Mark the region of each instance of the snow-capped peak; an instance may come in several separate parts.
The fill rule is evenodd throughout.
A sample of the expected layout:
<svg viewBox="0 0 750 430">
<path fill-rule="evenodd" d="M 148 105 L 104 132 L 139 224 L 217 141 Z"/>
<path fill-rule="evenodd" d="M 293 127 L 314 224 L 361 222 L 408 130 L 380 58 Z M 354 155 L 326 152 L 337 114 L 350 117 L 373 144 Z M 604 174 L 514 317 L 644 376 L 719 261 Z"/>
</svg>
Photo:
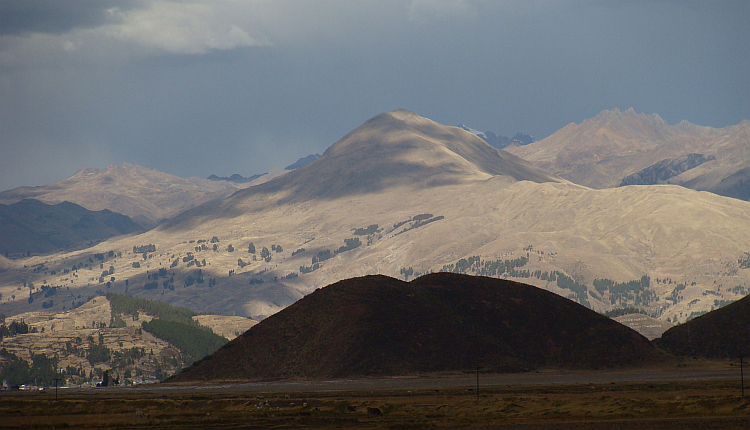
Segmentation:
<svg viewBox="0 0 750 430">
<path fill-rule="evenodd" d="M 463 124 L 460 124 L 459 127 L 460 128 L 464 130 L 474 134 L 486 141 L 487 141 L 487 137 L 485 133 L 475 129 L 469 127 Z"/>
</svg>

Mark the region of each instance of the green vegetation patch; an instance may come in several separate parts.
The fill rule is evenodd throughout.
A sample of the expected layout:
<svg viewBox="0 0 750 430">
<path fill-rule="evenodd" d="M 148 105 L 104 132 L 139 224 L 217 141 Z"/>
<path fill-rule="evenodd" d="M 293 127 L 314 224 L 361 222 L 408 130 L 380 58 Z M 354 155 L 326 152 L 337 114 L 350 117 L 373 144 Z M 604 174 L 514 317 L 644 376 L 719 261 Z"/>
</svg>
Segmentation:
<svg viewBox="0 0 750 430">
<path fill-rule="evenodd" d="M 34 381 L 39 385 L 44 385 L 49 386 L 54 384 L 54 380 L 60 376 L 55 371 L 58 365 L 57 357 L 50 358 L 43 354 L 32 354 L 32 362 L 30 367 L 28 362 L 20 358 L 3 348 L 0 352 L 0 358 L 2 358 L 3 364 L 0 370 L 0 380 L 6 381 L 10 387 L 26 384 Z"/>
<path fill-rule="evenodd" d="M 409 220 L 403 221 L 396 223 L 393 227 L 393 231 L 404 225 L 408 223 L 412 223 L 394 235 L 398 235 L 406 232 L 413 229 L 418 228 L 433 222 L 443 220 L 444 216 L 440 215 L 438 216 L 434 216 L 431 214 L 428 213 L 424 214 L 420 214 L 416 215 Z"/>
<path fill-rule="evenodd" d="M 175 307 L 162 302 L 154 301 L 112 293 L 108 293 L 106 297 L 109 300 L 113 316 L 129 315 L 137 317 L 139 313 L 145 313 L 163 320 L 179 322 L 183 324 L 194 326 L 199 325 L 191 318 L 197 314 L 188 308 L 180 307 Z"/>
<path fill-rule="evenodd" d="M 143 322 L 142 328 L 155 336 L 168 342 L 178 348 L 183 354 L 185 363 L 191 363 L 207 355 L 211 354 L 226 343 L 226 339 L 213 333 L 212 329 L 197 325 L 161 319 L 154 319 L 149 322 Z"/>
<path fill-rule="evenodd" d="M 133 252 L 134 254 L 141 253 L 151 253 L 156 252 L 156 246 L 152 244 L 147 244 L 149 245 L 135 246 L 133 248 Z"/>
<path fill-rule="evenodd" d="M 209 328 L 200 325 L 191 318 L 197 314 L 189 309 L 182 307 L 175 307 L 165 303 L 110 293 L 106 295 L 112 309 L 113 323 L 122 322 L 121 315 L 130 315 L 136 318 L 139 313 L 149 314 L 155 318 L 149 322 L 144 322 L 141 327 L 155 336 L 168 342 L 178 348 L 183 355 L 183 361 L 189 364 L 202 357 L 213 352 L 228 341 L 224 338 L 217 335 Z"/>
<path fill-rule="evenodd" d="M 454 264 L 444 265 L 440 271 L 445 272 L 465 274 L 469 272 L 473 272 L 481 276 L 486 276 L 493 277 L 500 276 L 506 273 L 514 277 L 530 277 L 530 275 L 524 276 L 514 269 L 525 266 L 529 258 L 523 257 L 511 260 L 499 260 L 489 261 L 483 260 L 478 256 L 472 256 L 465 259 L 460 259 Z"/>
<path fill-rule="evenodd" d="M 632 314 L 648 314 L 644 310 L 634 307 L 626 307 L 620 308 L 610 310 L 605 312 L 604 315 L 610 318 L 614 318 L 625 315 Z"/>
<path fill-rule="evenodd" d="M 650 279 L 647 275 L 643 275 L 640 279 L 626 282 L 616 282 L 610 279 L 594 279 L 593 284 L 596 290 L 602 294 L 606 291 L 609 291 L 611 304 L 623 304 L 631 301 L 636 307 L 641 306 L 646 307 L 656 300 L 656 294 L 650 288 Z M 678 301 L 676 296 L 674 296 L 674 302 Z M 685 288 L 683 284 L 681 289 Z"/>
<path fill-rule="evenodd" d="M 556 276 L 556 280 L 558 287 L 571 290 L 574 294 L 578 302 L 587 307 L 592 308 L 587 298 L 587 287 L 577 282 L 573 279 L 559 272 L 555 272 Z"/>
<path fill-rule="evenodd" d="M 358 236 L 366 235 L 370 235 L 375 233 L 379 231 L 378 228 L 378 224 L 372 224 L 365 228 L 358 228 L 352 229 L 354 235 L 360 235 Z"/>
<path fill-rule="evenodd" d="M 6 337 L 12 337 L 18 334 L 36 333 L 37 331 L 36 327 L 31 327 L 23 321 L 18 322 L 13 320 L 10 324 L 4 324 L 0 325 L 0 340 Z"/>
</svg>

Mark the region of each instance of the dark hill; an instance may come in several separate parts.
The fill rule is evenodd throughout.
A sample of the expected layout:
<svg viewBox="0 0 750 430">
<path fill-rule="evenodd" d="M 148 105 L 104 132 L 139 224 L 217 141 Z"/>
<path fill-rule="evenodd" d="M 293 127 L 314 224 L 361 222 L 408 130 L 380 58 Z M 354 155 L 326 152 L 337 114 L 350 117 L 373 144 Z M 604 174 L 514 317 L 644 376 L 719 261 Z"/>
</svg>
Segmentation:
<svg viewBox="0 0 750 430">
<path fill-rule="evenodd" d="M 388 376 L 475 369 L 478 364 L 484 371 L 517 372 L 546 367 L 591 369 L 637 364 L 659 359 L 663 355 L 638 333 L 612 320 L 560 296 L 532 286 L 499 279 L 437 272 L 408 282 L 380 275 L 348 279 L 318 290 L 252 328 L 211 355 L 171 378 L 172 382 L 203 380 L 250 380 L 284 378 L 338 378 L 358 376 Z"/>
<path fill-rule="evenodd" d="M 80 243 L 101 240 L 109 237 L 144 230 L 141 226 L 132 221 L 129 217 L 108 210 L 90 211 L 74 203 L 64 202 L 52 206 L 33 199 L 25 199 L 10 205 L 0 205 L 0 252 L 12 254 L 23 253 L 45 253 L 73 246 Z"/>
<path fill-rule="evenodd" d="M 737 359 L 741 351 L 744 357 L 750 356 L 750 295 L 719 309 L 710 312 L 685 323 L 674 327 L 668 330 L 659 338 L 652 341 L 660 348 L 675 355 L 682 356 L 724 359 L 724 358 Z"/>
</svg>

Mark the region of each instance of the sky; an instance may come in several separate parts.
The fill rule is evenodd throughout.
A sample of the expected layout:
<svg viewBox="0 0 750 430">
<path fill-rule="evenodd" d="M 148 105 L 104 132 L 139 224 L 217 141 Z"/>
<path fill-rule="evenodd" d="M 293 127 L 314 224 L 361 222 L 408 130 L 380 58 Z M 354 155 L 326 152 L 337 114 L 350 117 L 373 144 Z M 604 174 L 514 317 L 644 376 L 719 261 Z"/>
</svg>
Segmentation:
<svg viewBox="0 0 750 430">
<path fill-rule="evenodd" d="M 542 139 L 571 122 L 579 123 L 608 108 L 630 109 L 648 114 L 657 113 L 671 125 L 683 120 L 719 128 L 750 119 L 750 1 L 639 0 L 205 0 L 183 1 L 159 0 L 0 0 L 0 190 L 45 184 L 67 178 L 80 169 L 128 162 L 183 177 L 250 175 L 285 166 L 308 154 L 319 153 L 374 115 L 402 107 L 446 125 L 464 125 L 509 136 L 521 131 Z"/>
</svg>

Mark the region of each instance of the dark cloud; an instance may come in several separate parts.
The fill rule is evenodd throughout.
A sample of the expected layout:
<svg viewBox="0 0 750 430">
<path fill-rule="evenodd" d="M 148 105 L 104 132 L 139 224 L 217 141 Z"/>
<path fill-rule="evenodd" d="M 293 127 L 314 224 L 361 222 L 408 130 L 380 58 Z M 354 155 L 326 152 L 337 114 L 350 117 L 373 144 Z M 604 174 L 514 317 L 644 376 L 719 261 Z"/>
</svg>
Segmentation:
<svg viewBox="0 0 750 430">
<path fill-rule="evenodd" d="M 30 32 L 61 34 L 72 29 L 94 27 L 108 22 L 111 18 L 107 12 L 108 9 L 117 8 L 125 10 L 142 5 L 142 1 L 132 0 L 84 0 L 62 1 L 38 0 L 0 0 L 0 35 L 17 35 Z"/>
<path fill-rule="evenodd" d="M 750 39 L 748 2 L 464 1 L 446 0 L 392 1 L 231 2 L 211 1 L 107 4 L 121 8 L 116 23 L 101 21 L 102 5 L 88 12 L 73 6 L 60 16 L 56 36 L 29 35 L 30 23 L 23 37 L 0 38 L 0 161 L 0 189 L 57 181 L 84 167 L 104 167 L 111 163 L 131 162 L 181 176 L 250 175 L 290 164 L 300 157 L 321 151 L 352 129 L 380 112 L 404 108 L 446 124 L 463 124 L 508 135 L 523 131 L 541 139 L 570 122 L 578 122 L 615 107 L 660 115 L 672 124 L 684 119 L 697 124 L 720 127 L 750 119 Z M 38 7 L 59 2 L 34 2 Z M 65 30 L 85 27 L 91 31 Z M 51 5 L 46 16 L 54 15 Z"/>
</svg>

